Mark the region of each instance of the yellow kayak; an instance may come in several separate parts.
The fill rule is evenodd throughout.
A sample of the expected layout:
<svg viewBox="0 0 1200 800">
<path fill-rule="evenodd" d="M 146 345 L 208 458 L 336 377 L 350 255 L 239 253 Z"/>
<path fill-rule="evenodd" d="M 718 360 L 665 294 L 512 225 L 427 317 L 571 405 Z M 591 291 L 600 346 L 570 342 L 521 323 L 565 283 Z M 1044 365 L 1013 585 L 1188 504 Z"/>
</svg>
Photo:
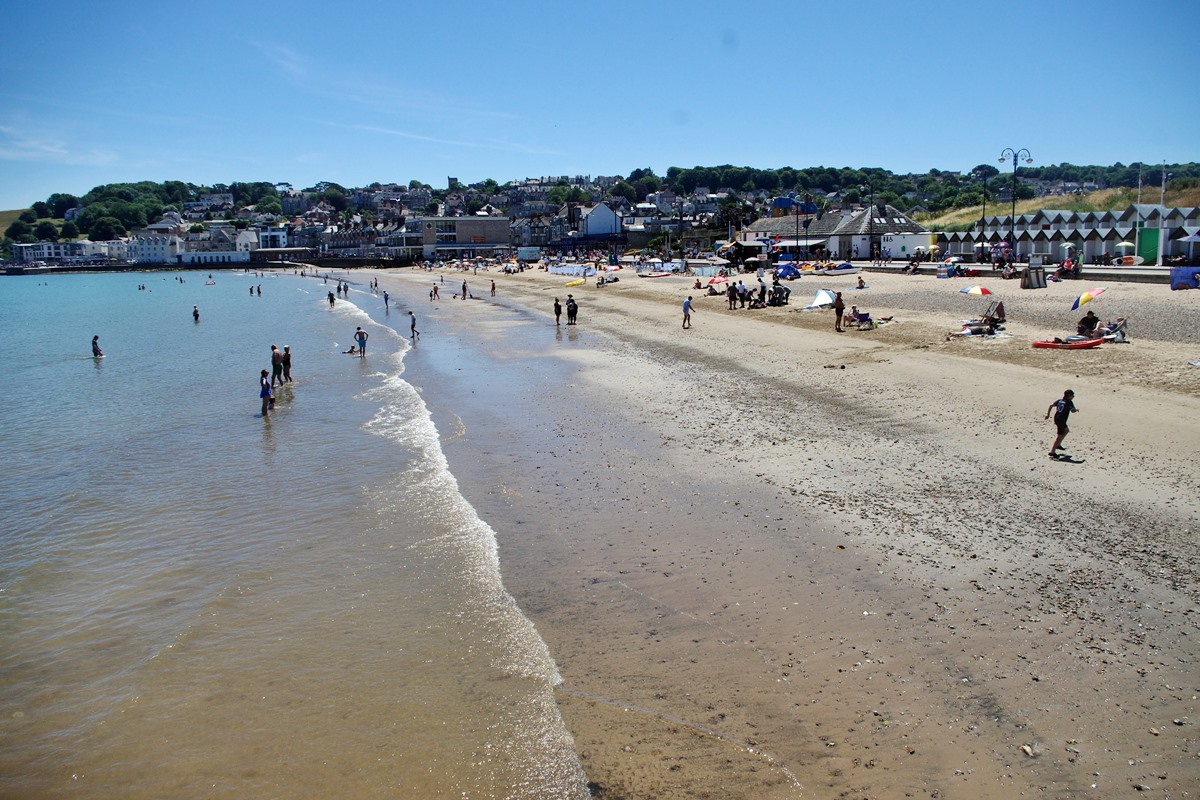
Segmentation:
<svg viewBox="0 0 1200 800">
<path fill-rule="evenodd" d="M 579 278 L 564 285 L 567 287 L 572 287 L 581 285 L 585 283 L 585 281 L 583 278 Z"/>
</svg>

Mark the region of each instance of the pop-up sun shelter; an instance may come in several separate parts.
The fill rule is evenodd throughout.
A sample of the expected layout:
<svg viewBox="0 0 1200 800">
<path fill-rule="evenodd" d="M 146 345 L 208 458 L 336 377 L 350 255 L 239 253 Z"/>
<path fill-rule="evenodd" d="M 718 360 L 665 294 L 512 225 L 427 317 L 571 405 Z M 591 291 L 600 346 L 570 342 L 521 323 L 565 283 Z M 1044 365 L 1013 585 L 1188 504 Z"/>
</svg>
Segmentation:
<svg viewBox="0 0 1200 800">
<path fill-rule="evenodd" d="M 827 289 L 821 289 L 817 291 L 811 304 L 805 307 L 806 310 L 832 308 L 836 302 L 836 298 L 833 290 Z"/>
</svg>

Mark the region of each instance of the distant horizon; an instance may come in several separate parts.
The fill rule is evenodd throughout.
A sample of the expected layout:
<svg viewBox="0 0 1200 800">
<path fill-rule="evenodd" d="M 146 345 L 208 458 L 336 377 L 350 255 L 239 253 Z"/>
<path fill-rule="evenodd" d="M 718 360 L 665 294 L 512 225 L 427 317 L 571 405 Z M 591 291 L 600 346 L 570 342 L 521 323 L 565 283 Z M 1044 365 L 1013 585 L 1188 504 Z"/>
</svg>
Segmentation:
<svg viewBox="0 0 1200 800">
<path fill-rule="evenodd" d="M 766 0 L 734 9 L 713 0 L 666 0 L 636 9 L 531 3 L 470 7 L 388 5 L 357 13 L 333 13 L 313 0 L 172 7 L 134 0 L 117 7 L 70 5 L 52 15 L 28 5 L 13 8 L 7 20 L 13 33 L 0 57 L 10 79 L 0 91 L 0 208 L 24 208 L 57 192 L 81 195 L 100 184 L 177 180 L 199 185 L 262 180 L 306 187 L 325 180 L 349 187 L 416 180 L 441 189 L 450 175 L 470 184 L 490 178 L 500 183 L 547 175 L 627 175 L 635 169 L 732 165 L 771 169 L 800 165 L 887 169 L 894 174 L 968 171 L 1010 148 L 1030 150 L 1036 165 L 1198 162 L 1200 105 L 1194 98 L 1200 64 L 1187 46 L 1165 46 L 1165 23 L 1192 17 L 1192 3 L 1167 0 L 1131 24 L 1128 4 L 1113 1 L 1012 2 L 1003 8 L 945 0 L 926 0 L 914 7 L 874 0 L 844 8 Z"/>
</svg>

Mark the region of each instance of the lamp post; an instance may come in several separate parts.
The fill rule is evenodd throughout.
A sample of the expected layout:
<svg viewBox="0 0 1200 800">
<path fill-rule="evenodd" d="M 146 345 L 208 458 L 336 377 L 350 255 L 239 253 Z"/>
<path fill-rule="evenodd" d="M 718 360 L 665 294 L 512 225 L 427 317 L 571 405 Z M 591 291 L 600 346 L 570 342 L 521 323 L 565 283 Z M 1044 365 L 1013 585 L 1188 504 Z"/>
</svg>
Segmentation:
<svg viewBox="0 0 1200 800">
<path fill-rule="evenodd" d="M 1006 148 L 1000 153 L 999 163 L 1003 163 L 1011 156 L 1013 168 L 1012 197 L 1012 215 L 1010 221 L 1010 246 L 1015 257 L 1016 252 L 1015 233 L 1015 211 L 1017 188 L 1017 169 L 1022 156 L 1027 164 L 1032 164 L 1033 160 L 1028 149 L 1022 148 L 1015 150 L 1011 148 Z"/>
<path fill-rule="evenodd" d="M 1163 234 L 1164 230 L 1163 223 L 1166 211 L 1165 204 L 1165 191 L 1168 180 L 1173 177 L 1171 173 L 1166 172 L 1164 160 L 1162 168 L 1162 179 L 1160 193 L 1159 227 L 1158 240 L 1158 255 L 1156 265 L 1161 267 L 1164 262 L 1164 256 L 1165 246 Z"/>
</svg>

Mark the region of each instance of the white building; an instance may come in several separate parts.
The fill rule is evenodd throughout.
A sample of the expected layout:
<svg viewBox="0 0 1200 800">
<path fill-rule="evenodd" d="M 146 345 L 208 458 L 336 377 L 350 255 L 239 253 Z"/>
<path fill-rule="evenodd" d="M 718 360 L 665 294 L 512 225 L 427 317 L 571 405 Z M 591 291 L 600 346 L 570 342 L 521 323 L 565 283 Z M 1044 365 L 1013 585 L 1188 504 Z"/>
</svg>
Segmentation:
<svg viewBox="0 0 1200 800">
<path fill-rule="evenodd" d="M 174 262 L 182 247 L 182 241 L 178 235 L 138 234 L 128 239 L 128 259 L 139 264 L 166 264 Z"/>
</svg>

